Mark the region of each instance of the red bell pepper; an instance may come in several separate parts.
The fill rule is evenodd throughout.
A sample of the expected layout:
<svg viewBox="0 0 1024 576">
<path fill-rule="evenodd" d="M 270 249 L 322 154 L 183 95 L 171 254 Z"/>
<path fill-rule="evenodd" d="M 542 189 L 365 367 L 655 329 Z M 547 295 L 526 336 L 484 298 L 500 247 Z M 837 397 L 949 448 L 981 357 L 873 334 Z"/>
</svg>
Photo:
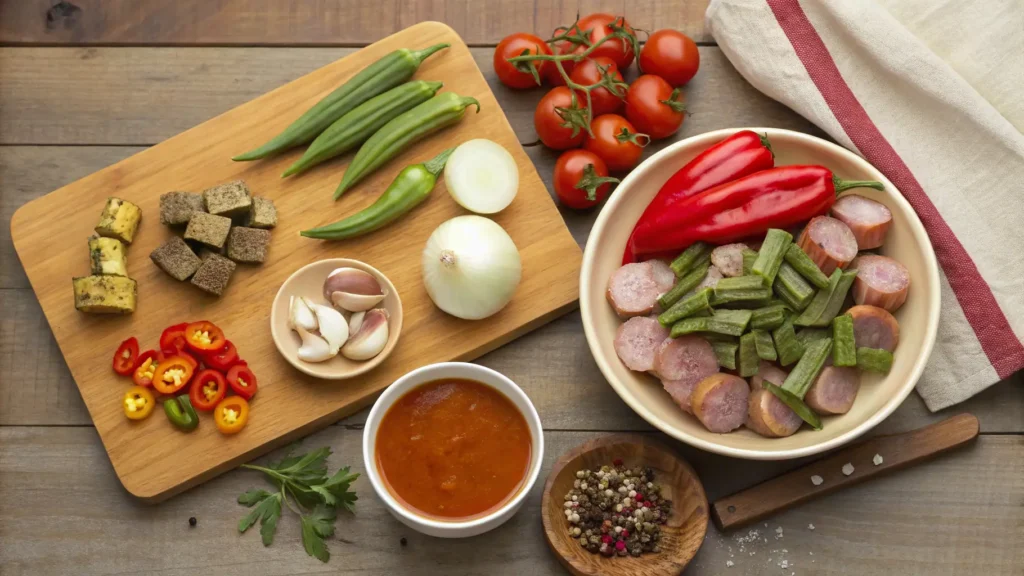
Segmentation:
<svg viewBox="0 0 1024 576">
<path fill-rule="evenodd" d="M 826 212 L 835 201 L 837 193 L 853 187 L 869 187 L 882 190 L 882 183 L 873 181 L 845 181 L 837 177 L 827 168 L 815 165 L 796 165 L 779 167 L 761 171 L 710 189 L 672 206 L 658 217 L 657 224 L 635 232 L 632 241 L 633 252 L 638 255 L 678 251 L 697 241 L 703 241 L 714 244 L 725 244 L 765 233 L 770 228 L 787 228 Z"/>
<path fill-rule="evenodd" d="M 231 341 L 225 341 L 224 346 L 220 350 L 203 355 L 204 364 L 209 367 L 226 373 L 229 369 L 240 361 L 236 348 Z"/>
<path fill-rule="evenodd" d="M 623 258 L 623 264 L 634 262 L 637 254 L 633 249 L 634 238 L 662 230 L 664 225 L 661 221 L 674 212 L 674 206 L 706 190 L 762 170 L 773 168 L 774 156 L 767 137 L 745 129 L 736 133 L 704 151 L 669 178 L 645 210 L 633 230 Z"/>
<path fill-rule="evenodd" d="M 130 376 L 134 370 L 139 351 L 139 345 L 136 337 L 132 337 L 122 342 L 117 349 L 113 357 L 112 364 L 114 371 L 120 375 Z"/>
</svg>

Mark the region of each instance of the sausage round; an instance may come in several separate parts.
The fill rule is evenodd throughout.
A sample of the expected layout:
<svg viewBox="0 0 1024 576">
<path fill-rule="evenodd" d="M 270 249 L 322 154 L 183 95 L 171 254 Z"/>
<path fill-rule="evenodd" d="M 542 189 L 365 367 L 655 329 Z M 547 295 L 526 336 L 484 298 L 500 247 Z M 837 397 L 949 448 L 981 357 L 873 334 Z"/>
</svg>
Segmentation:
<svg viewBox="0 0 1024 576">
<path fill-rule="evenodd" d="M 673 399 L 684 411 L 691 413 L 691 394 L 695 385 L 706 377 L 718 371 L 717 358 L 712 347 L 708 341 L 698 335 L 685 335 L 674 339 L 668 338 L 659 346 L 655 355 L 653 372 L 660 378 L 663 386 Z"/>
<path fill-rule="evenodd" d="M 816 216 L 810 220 L 800 235 L 798 241 L 799 246 L 819 267 L 826 276 L 831 274 L 837 268 L 844 268 L 856 257 L 858 246 L 856 238 L 848 226 L 840 220 L 826 216 Z"/>
<path fill-rule="evenodd" d="M 711 253 L 710 259 L 712 263 L 724 276 L 733 277 L 743 276 L 743 250 L 748 248 L 746 244 L 740 243 L 734 243 L 716 247 Z"/>
<path fill-rule="evenodd" d="M 746 424 L 749 428 L 760 435 L 772 438 L 786 437 L 795 433 L 802 426 L 802 419 L 772 393 L 764 388 L 751 392 L 748 402 L 748 418 Z"/>
<path fill-rule="evenodd" d="M 668 264 L 661 260 L 656 259 L 647 261 L 651 264 L 655 282 L 662 294 L 669 291 L 675 284 L 677 280 L 675 274 Z"/>
<path fill-rule="evenodd" d="M 854 323 L 855 342 L 857 347 L 864 347 L 882 349 L 893 352 L 899 343 L 900 329 L 897 321 L 892 314 L 881 308 L 869 305 L 858 305 L 850 308 L 846 313 L 853 317 Z"/>
<path fill-rule="evenodd" d="M 691 402 L 693 413 L 709 431 L 716 433 L 726 433 L 736 429 L 743 425 L 747 418 L 750 391 L 748 383 L 738 376 L 722 373 L 715 373 L 701 380 L 694 389 L 691 396 Z"/>
<path fill-rule="evenodd" d="M 844 414 L 848 412 L 852 406 L 858 393 L 860 382 L 860 372 L 854 367 L 846 367 L 828 366 L 823 369 L 807 392 L 804 398 L 805 403 L 819 414 L 829 415 Z"/>
<path fill-rule="evenodd" d="M 631 370 L 645 372 L 653 369 L 655 356 L 660 346 L 669 336 L 669 330 L 661 325 L 655 318 L 640 316 L 631 318 L 617 328 L 614 346 L 617 354 L 621 361 Z"/>
<path fill-rule="evenodd" d="M 866 254 L 856 258 L 850 266 L 859 270 L 851 289 L 855 303 L 876 306 L 892 312 L 898 310 L 906 300 L 910 284 L 910 278 L 908 270 L 899 262 L 889 257 L 870 254 Z"/>
<path fill-rule="evenodd" d="M 717 285 L 718 281 L 724 278 L 723 274 L 716 266 L 710 266 L 707 274 L 701 282 L 690 292 L 684 298 L 707 287 L 713 288 Z"/>
<path fill-rule="evenodd" d="M 762 360 L 758 364 L 758 372 L 750 380 L 751 393 L 763 389 L 764 379 L 780 387 L 788 376 L 788 373 L 772 363 Z"/>
<path fill-rule="evenodd" d="M 892 222 L 892 215 L 890 210 L 883 204 L 859 195 L 851 194 L 839 198 L 831 208 L 831 213 L 833 217 L 843 222 L 849 227 L 857 241 L 858 250 L 866 250 L 877 248 L 883 245 L 886 234 Z"/>
<path fill-rule="evenodd" d="M 607 298 L 619 316 L 623 318 L 646 315 L 651 313 L 657 303 L 657 299 L 661 293 L 655 278 L 653 265 L 648 262 L 626 264 L 612 274 L 607 290 Z"/>
</svg>

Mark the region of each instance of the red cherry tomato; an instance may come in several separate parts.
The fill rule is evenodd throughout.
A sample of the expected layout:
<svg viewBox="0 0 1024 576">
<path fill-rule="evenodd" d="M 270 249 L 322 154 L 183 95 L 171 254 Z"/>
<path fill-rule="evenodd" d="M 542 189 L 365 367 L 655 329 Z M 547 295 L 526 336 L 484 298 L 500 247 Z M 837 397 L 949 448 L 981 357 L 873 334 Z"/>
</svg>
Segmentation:
<svg viewBox="0 0 1024 576">
<path fill-rule="evenodd" d="M 560 55 L 583 52 L 587 47 L 582 44 L 578 44 L 566 39 L 554 41 L 550 46 L 553 54 Z M 548 62 L 549 66 L 544 69 L 544 80 L 553 86 L 563 86 L 566 84 L 564 79 L 556 66 L 553 62 Z M 567 75 L 571 75 L 576 65 L 575 61 L 569 60 L 565 60 L 561 62 L 562 67 Z M 555 29 L 554 36 L 566 35 L 569 29 L 565 27 L 560 27 Z"/>
<path fill-rule="evenodd" d="M 691 38 L 675 30 L 666 29 L 656 31 L 650 35 L 640 53 L 638 62 L 642 73 L 660 76 L 672 86 L 682 86 L 691 80 L 697 72 L 700 64 L 700 57 L 697 45 Z"/>
<path fill-rule="evenodd" d="M 562 205 L 576 209 L 585 209 L 595 206 L 607 197 L 610 184 L 619 180 L 608 177 L 608 170 L 603 160 L 591 151 L 577 149 L 564 152 L 557 160 L 554 172 L 554 185 L 555 191 Z"/>
<path fill-rule="evenodd" d="M 583 61 L 576 66 L 569 78 L 575 83 L 586 86 L 599 83 L 607 76 L 614 82 L 622 83 L 616 86 L 617 96 L 607 88 L 603 87 L 590 90 L 592 110 L 594 116 L 618 112 L 623 108 L 625 95 L 628 86 L 623 82 L 623 78 L 614 61 L 605 57 L 598 57 Z M 582 103 L 586 103 L 586 94 L 582 91 L 577 91 L 577 97 Z"/>
<path fill-rule="evenodd" d="M 635 31 L 629 25 L 623 16 L 618 17 L 605 13 L 595 13 L 582 18 L 578 23 L 578 28 L 588 34 L 591 45 L 595 44 L 605 37 L 614 33 L 612 27 L 620 28 L 632 35 L 632 38 L 613 38 L 602 43 L 590 53 L 590 57 L 604 56 L 613 60 L 620 70 L 626 70 L 634 60 L 636 41 Z"/>
<path fill-rule="evenodd" d="M 626 117 L 639 131 L 646 134 L 652 139 L 663 139 L 673 134 L 680 128 L 685 116 L 685 109 L 679 89 L 673 89 L 671 85 L 659 76 L 651 75 L 643 75 L 636 79 L 630 87 L 626 99 Z"/>
<path fill-rule="evenodd" d="M 554 88 L 545 95 L 538 104 L 534 116 L 534 123 L 536 131 L 541 141 L 550 148 L 561 150 L 578 147 L 582 143 L 585 133 L 586 111 L 584 102 L 578 102 L 575 108 L 572 104 L 572 92 L 566 87 L 562 86 Z"/>
<path fill-rule="evenodd" d="M 519 89 L 533 88 L 540 85 L 540 79 L 545 70 L 552 63 L 543 60 L 518 63 L 511 63 L 506 59 L 527 54 L 551 54 L 551 50 L 542 39 L 532 34 L 522 33 L 516 33 L 502 39 L 496 47 L 493 58 L 493 64 L 496 74 L 501 82 L 510 88 Z M 536 79 L 530 71 L 532 67 L 537 73 Z"/>
<path fill-rule="evenodd" d="M 593 136 L 586 136 L 584 143 L 584 148 L 596 154 L 603 160 L 610 171 L 625 171 L 634 167 L 638 164 L 643 148 L 651 140 L 646 134 L 639 134 L 630 122 L 621 116 L 614 114 L 606 114 L 593 119 L 591 126 Z"/>
</svg>

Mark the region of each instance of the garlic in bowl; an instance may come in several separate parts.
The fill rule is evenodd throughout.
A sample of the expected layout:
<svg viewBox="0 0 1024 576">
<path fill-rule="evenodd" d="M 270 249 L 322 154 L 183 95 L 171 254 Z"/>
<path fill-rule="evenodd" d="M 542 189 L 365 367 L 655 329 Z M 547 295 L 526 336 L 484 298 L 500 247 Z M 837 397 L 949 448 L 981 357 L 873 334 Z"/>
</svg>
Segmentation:
<svg viewBox="0 0 1024 576">
<path fill-rule="evenodd" d="M 403 318 L 401 302 L 394 286 L 380 271 L 360 261 L 338 258 L 315 262 L 296 271 L 283 283 L 274 300 L 271 313 L 271 333 L 277 349 L 287 361 L 302 372 L 319 378 L 336 380 L 348 378 L 367 372 L 383 362 L 397 344 Z"/>
</svg>

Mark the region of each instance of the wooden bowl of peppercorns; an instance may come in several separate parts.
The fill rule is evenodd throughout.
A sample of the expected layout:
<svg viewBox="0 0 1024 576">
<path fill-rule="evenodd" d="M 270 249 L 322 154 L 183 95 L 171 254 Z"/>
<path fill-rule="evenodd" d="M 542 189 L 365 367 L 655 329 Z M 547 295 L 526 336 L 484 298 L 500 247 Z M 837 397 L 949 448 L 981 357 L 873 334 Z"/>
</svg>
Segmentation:
<svg viewBox="0 0 1024 576">
<path fill-rule="evenodd" d="M 562 564 L 576 576 L 651 576 L 680 574 L 696 554 L 705 537 L 709 519 L 707 499 L 702 484 L 692 467 L 675 452 L 654 437 L 636 434 L 614 434 L 589 441 L 567 452 L 558 459 L 548 477 L 543 494 L 541 510 L 546 539 Z"/>
</svg>

